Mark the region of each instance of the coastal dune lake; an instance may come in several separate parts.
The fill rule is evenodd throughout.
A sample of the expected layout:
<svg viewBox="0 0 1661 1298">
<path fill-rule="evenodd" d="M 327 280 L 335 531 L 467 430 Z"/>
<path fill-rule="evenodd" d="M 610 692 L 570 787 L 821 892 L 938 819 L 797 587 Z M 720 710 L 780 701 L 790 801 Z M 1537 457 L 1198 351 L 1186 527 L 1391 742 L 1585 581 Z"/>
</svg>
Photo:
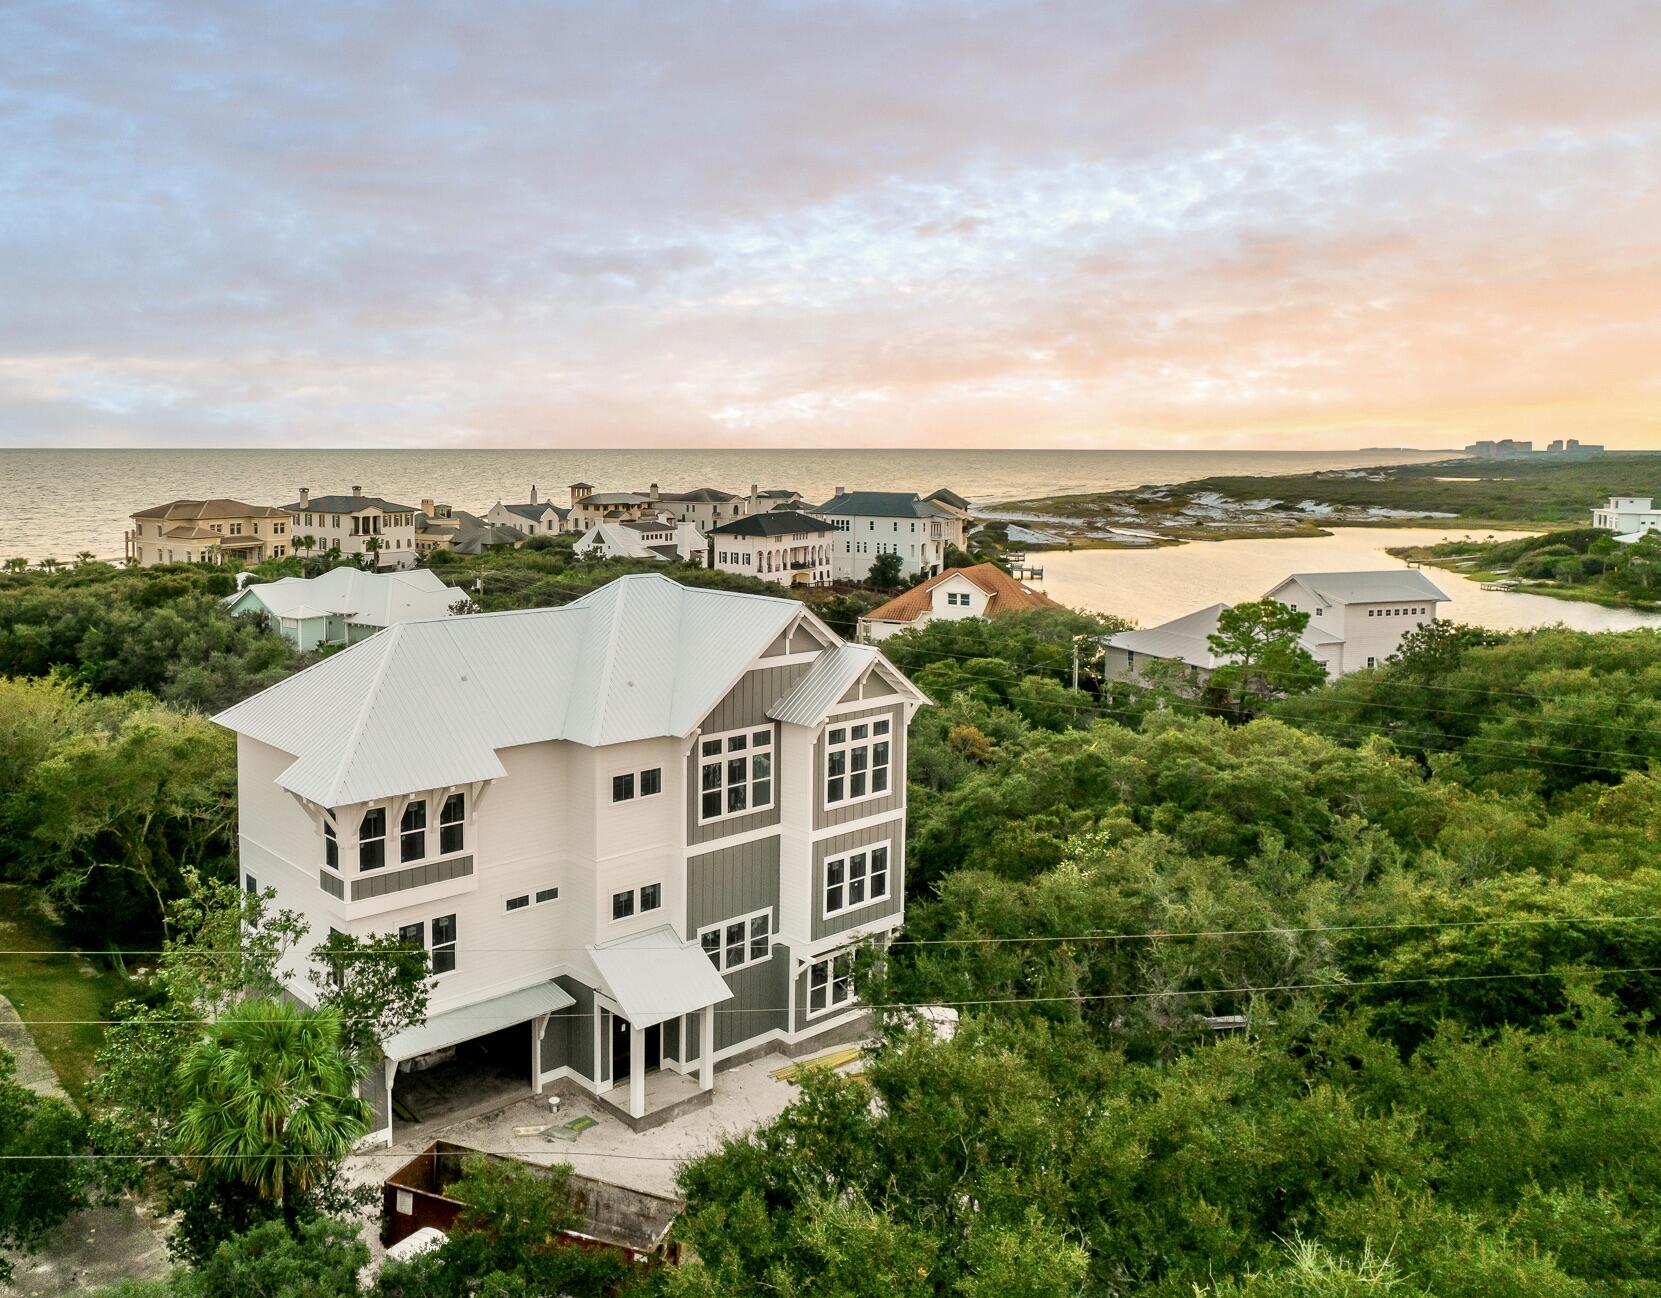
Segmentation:
<svg viewBox="0 0 1661 1298">
<path fill-rule="evenodd" d="M 1218 602 L 1232 603 L 1259 598 L 1285 576 L 1293 572 L 1346 571 L 1407 566 L 1385 552 L 1389 548 L 1471 537 L 1504 539 L 1516 534 L 1429 528 L 1345 528 L 1328 537 L 1200 542 L 1143 550 L 1085 550 L 1034 554 L 1032 559 L 1046 570 L 1042 590 L 1062 604 L 1125 617 L 1147 627 Z M 1449 570 L 1426 568 L 1425 573 L 1451 600 L 1441 608 L 1442 617 L 1495 629 L 1524 629 L 1560 623 L 1580 631 L 1607 631 L 1661 625 L 1661 616 L 1536 595 L 1489 591 Z"/>
</svg>

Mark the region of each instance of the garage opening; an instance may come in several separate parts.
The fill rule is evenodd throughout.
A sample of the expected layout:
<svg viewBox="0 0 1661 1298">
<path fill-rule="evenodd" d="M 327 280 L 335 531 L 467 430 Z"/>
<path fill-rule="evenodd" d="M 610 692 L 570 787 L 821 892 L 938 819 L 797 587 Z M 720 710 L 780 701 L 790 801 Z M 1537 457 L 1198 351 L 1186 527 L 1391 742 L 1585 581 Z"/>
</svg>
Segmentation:
<svg viewBox="0 0 1661 1298">
<path fill-rule="evenodd" d="M 464 1111 L 523 1096 L 532 1090 L 532 1025 L 527 1020 L 400 1063 L 393 1085 L 393 1139 L 403 1139 L 413 1126 L 446 1119 Z"/>
</svg>

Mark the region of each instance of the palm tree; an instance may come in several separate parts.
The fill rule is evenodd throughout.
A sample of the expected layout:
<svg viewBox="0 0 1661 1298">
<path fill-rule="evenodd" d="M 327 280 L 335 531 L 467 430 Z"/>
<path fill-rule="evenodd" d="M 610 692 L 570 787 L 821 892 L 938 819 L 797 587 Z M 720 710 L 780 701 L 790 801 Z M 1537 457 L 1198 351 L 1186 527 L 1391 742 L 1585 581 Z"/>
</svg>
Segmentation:
<svg viewBox="0 0 1661 1298">
<path fill-rule="evenodd" d="M 217 1176 L 241 1182 L 278 1207 L 291 1223 L 296 1220 L 307 1196 L 321 1185 L 369 1127 L 371 1108 L 356 1092 L 357 1069 L 343 1041 L 341 1018 L 332 1008 L 310 1010 L 286 1003 L 255 998 L 228 1009 L 181 1061 L 178 1077 L 184 1112 L 176 1133 L 177 1148 L 194 1177 Z"/>
<path fill-rule="evenodd" d="M 5 572 L 16 573 L 26 571 L 30 563 L 26 558 L 20 556 L 6 559 L 3 566 Z"/>
<path fill-rule="evenodd" d="M 95 561 L 96 556 L 92 552 L 84 550 L 76 554 L 76 562 L 77 566 L 84 566 Z"/>
<path fill-rule="evenodd" d="M 378 566 L 378 555 L 382 547 L 382 540 L 377 536 L 371 536 L 364 542 L 364 551 L 368 558 L 368 566 L 373 569 Z"/>
<path fill-rule="evenodd" d="M 37 567 L 42 571 L 49 572 L 54 572 L 62 566 L 59 561 L 52 557 L 47 557 L 38 561 Z"/>
<path fill-rule="evenodd" d="M 317 542 L 315 536 L 308 533 L 294 538 L 292 547 L 296 552 L 301 552 L 303 561 L 302 568 L 303 573 L 309 571 L 309 554 L 316 546 Z"/>
</svg>

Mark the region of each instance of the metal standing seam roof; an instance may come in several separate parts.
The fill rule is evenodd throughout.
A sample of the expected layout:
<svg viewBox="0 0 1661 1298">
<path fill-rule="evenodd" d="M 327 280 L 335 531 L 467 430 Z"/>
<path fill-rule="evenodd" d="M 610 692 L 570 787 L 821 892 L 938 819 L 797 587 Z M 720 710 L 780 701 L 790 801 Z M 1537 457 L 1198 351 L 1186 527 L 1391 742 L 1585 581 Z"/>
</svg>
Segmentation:
<svg viewBox="0 0 1661 1298">
<path fill-rule="evenodd" d="M 1273 588 L 1278 590 L 1288 582 L 1296 582 L 1331 604 L 1372 603 L 1422 599 L 1449 602 L 1449 597 L 1431 582 L 1422 571 L 1404 568 L 1350 572 L 1294 573 Z"/>
<path fill-rule="evenodd" d="M 607 995 L 615 1001 L 636 1030 L 731 999 L 734 994 L 697 942 L 682 942 L 671 927 L 666 925 L 607 944 L 587 946 L 586 952 L 596 968 Z"/>
<path fill-rule="evenodd" d="M 230 708 L 214 718 L 219 724 L 290 754 L 296 759 L 277 778 L 277 784 L 318 805 L 331 807 L 502 776 L 497 749 L 552 739 L 592 746 L 691 733 L 748 667 L 798 616 L 814 616 L 790 598 L 686 587 L 660 574 L 632 574 L 563 607 L 400 622 Z"/>
<path fill-rule="evenodd" d="M 383 1050 L 386 1057 L 395 1061 L 412 1058 L 575 1005 L 575 1000 L 552 980 L 429 1017 L 422 1023 L 396 1033 L 385 1042 Z"/>
<path fill-rule="evenodd" d="M 1110 646 L 1157 658 L 1180 660 L 1192 666 L 1212 670 L 1226 663 L 1227 657 L 1216 654 L 1210 647 L 1209 637 L 1217 632 L 1219 615 L 1230 605 L 1218 603 L 1153 627 L 1119 632 L 1105 638 Z M 1342 637 L 1311 622 L 1299 636 L 1299 644 L 1308 651 L 1342 642 Z"/>
<path fill-rule="evenodd" d="M 431 570 L 416 569 L 400 572 L 371 572 L 342 565 L 314 578 L 282 578 L 272 582 L 251 584 L 223 601 L 232 607 L 252 595 L 273 617 L 317 616 L 325 612 L 346 617 L 361 625 L 383 627 L 402 620 L 447 616 L 455 602 L 467 598 L 466 593 L 448 586 Z"/>
<path fill-rule="evenodd" d="M 900 686 L 899 693 L 914 702 L 927 704 L 929 700 L 874 646 L 844 642 L 821 653 L 813 666 L 792 691 L 770 707 L 766 713 L 772 719 L 787 723 L 808 726 L 816 725 L 868 669 L 877 665 L 885 666 Z"/>
<path fill-rule="evenodd" d="M 791 692 L 768 708 L 767 715 L 776 720 L 804 726 L 816 724 L 847 690 L 881 656 L 875 648 L 867 645 L 844 643 L 822 652 L 812 667 Z"/>
</svg>

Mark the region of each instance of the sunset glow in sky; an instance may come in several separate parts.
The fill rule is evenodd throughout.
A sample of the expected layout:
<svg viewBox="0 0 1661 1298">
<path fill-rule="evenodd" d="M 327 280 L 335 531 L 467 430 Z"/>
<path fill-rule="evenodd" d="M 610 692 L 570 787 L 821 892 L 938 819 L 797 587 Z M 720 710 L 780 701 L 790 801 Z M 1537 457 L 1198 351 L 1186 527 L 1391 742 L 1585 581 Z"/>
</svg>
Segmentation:
<svg viewBox="0 0 1661 1298">
<path fill-rule="evenodd" d="M 344 445 L 1257 447 L 1456 446 L 1476 436 L 1579 437 L 1616 446 L 1661 446 L 1661 3 L 1087 0 L 1083 3 L 395 3 L 6 3 L 0 7 L 0 445 Z"/>
</svg>

